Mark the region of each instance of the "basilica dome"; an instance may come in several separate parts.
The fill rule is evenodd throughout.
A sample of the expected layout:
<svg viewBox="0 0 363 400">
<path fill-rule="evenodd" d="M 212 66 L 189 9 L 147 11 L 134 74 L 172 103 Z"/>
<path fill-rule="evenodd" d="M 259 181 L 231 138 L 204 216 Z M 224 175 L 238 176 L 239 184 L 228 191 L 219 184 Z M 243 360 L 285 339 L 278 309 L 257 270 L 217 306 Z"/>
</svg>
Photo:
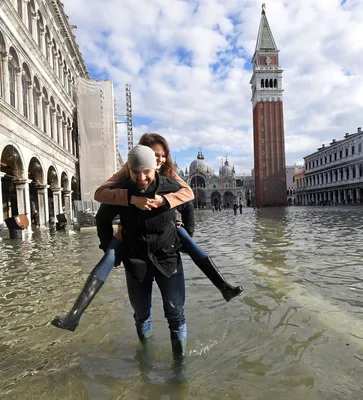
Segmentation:
<svg viewBox="0 0 363 400">
<path fill-rule="evenodd" d="M 212 171 L 211 167 L 205 162 L 203 153 L 200 150 L 198 153 L 197 159 L 196 159 L 190 164 L 189 171 L 189 175 L 197 174 L 197 173 L 206 175 L 210 175 Z"/>
<path fill-rule="evenodd" d="M 226 159 L 225 163 L 224 163 L 223 167 L 220 168 L 220 175 L 225 177 L 234 175 L 233 174 L 234 170 L 229 164 L 228 160 Z"/>
<path fill-rule="evenodd" d="M 180 167 L 179 169 L 178 165 L 176 161 L 174 163 L 175 171 L 177 174 L 179 176 L 184 179 L 185 177 L 183 170 Z"/>
</svg>

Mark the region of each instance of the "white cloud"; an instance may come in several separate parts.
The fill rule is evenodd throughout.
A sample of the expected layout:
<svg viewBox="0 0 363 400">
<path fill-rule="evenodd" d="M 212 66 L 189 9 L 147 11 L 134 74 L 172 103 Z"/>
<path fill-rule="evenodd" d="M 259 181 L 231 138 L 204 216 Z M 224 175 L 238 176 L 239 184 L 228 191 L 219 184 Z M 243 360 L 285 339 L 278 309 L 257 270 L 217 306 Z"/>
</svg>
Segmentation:
<svg viewBox="0 0 363 400">
<path fill-rule="evenodd" d="M 119 113 L 124 107 L 124 84 L 131 83 L 134 117 L 146 118 L 152 122 L 135 127 L 135 140 L 145 131 L 156 131 L 166 136 L 174 153 L 189 153 L 178 163 L 183 165 L 195 157 L 199 145 L 214 154 L 213 159 L 207 161 L 215 168 L 219 167 L 218 158 L 228 153 L 238 172 L 246 172 L 253 167 L 253 150 L 251 92 L 249 82 L 251 75 L 251 60 L 255 47 L 260 18 L 260 3 L 254 0 L 127 0 L 122 2 L 118 0 L 63 0 L 70 22 L 78 26 L 77 39 L 87 65 L 96 74 L 106 74 L 114 81 Z M 355 132 L 358 126 L 362 126 L 363 88 L 363 24 L 363 4 L 361 0 L 348 0 L 342 7 L 340 0 L 298 0 L 292 1 L 277 0 L 267 3 L 267 16 L 276 42 L 280 50 L 280 64 L 285 70 L 283 75 L 286 152 L 286 164 L 291 164 L 316 150 L 322 143 L 342 138 L 345 132 Z M 119 139 L 124 150 L 127 146 L 125 134 Z"/>
</svg>

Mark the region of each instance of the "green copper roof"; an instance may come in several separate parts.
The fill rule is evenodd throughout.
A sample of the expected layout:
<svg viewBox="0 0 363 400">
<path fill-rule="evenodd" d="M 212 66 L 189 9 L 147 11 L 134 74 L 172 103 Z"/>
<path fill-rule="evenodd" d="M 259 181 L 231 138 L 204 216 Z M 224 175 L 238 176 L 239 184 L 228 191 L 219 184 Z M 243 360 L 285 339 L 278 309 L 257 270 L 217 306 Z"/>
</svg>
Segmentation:
<svg viewBox="0 0 363 400">
<path fill-rule="evenodd" d="M 256 46 L 256 51 L 259 50 L 270 50 L 277 51 L 277 47 L 274 40 L 271 30 L 269 26 L 267 18 L 265 14 L 265 11 L 263 11 L 261 17 L 260 25 L 259 30 Z"/>
</svg>

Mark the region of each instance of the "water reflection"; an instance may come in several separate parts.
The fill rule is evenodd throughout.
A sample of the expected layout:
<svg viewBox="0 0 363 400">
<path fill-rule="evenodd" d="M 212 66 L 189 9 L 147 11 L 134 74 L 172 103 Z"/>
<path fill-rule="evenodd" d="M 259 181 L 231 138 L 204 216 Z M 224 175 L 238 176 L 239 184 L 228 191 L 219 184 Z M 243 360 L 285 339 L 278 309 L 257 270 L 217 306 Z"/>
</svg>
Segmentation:
<svg viewBox="0 0 363 400">
<path fill-rule="evenodd" d="M 198 225 L 195 238 L 208 252 L 230 281 L 244 285 L 244 296 L 227 303 L 187 257 L 183 256 L 187 289 L 186 312 L 189 335 L 189 350 L 185 364 L 178 365 L 173 362 L 161 299 L 156 289 L 154 304 L 154 340 L 144 349 L 136 340 L 131 309 L 128 302 L 123 270 L 116 268 L 82 319 L 76 333 L 58 330 L 48 323 L 54 315 L 69 308 L 101 253 L 93 229 L 81 233 L 37 231 L 20 242 L 4 238 L 0 245 L 0 396 L 7 399 L 188 399 L 242 399 L 359 399 L 363 397 L 361 374 L 363 358 L 363 298 L 362 269 L 363 235 L 362 231 L 363 211 L 360 207 L 325 207 L 293 208 L 245 210 L 242 215 L 234 216 L 232 212 L 197 212 Z"/>
</svg>

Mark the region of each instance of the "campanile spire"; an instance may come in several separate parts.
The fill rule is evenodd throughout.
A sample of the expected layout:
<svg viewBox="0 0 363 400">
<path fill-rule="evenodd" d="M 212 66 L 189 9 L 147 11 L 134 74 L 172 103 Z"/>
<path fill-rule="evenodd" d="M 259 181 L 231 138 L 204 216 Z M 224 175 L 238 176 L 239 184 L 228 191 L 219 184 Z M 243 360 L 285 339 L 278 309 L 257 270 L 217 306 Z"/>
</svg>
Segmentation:
<svg viewBox="0 0 363 400">
<path fill-rule="evenodd" d="M 283 70 L 279 64 L 279 52 L 266 16 L 266 6 L 264 2 L 262 9 L 255 50 L 252 61 L 253 67 L 253 73 L 250 81 L 252 92 L 252 96 L 254 135 L 254 156 L 255 190 L 256 205 L 260 206 L 275 205 L 287 205 L 286 185 L 285 146 L 284 134 L 282 74 Z"/>
</svg>

